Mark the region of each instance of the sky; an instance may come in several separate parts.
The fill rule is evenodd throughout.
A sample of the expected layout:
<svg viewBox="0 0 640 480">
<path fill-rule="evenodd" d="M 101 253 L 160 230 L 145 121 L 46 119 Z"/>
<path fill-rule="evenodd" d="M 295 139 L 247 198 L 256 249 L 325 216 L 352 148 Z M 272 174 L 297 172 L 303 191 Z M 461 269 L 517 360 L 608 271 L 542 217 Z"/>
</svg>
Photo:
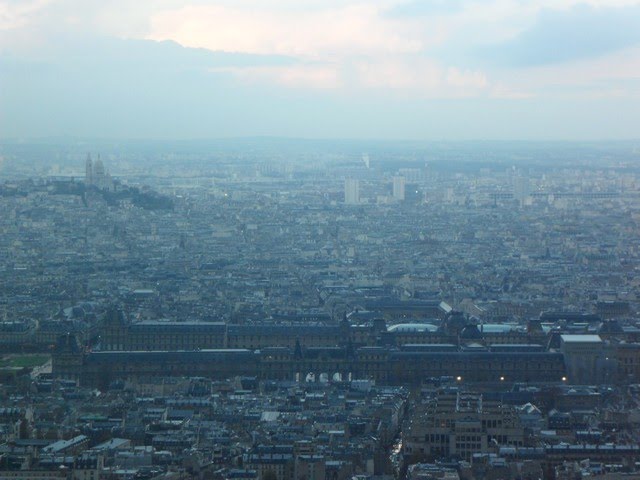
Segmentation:
<svg viewBox="0 0 640 480">
<path fill-rule="evenodd" d="M 29 139 L 48 137 L 138 139 L 199 139 L 256 136 L 323 138 L 441 140 L 603 140 L 640 138 L 640 1 L 630 0 L 219 0 L 0 0 L 0 138 Z"/>
</svg>

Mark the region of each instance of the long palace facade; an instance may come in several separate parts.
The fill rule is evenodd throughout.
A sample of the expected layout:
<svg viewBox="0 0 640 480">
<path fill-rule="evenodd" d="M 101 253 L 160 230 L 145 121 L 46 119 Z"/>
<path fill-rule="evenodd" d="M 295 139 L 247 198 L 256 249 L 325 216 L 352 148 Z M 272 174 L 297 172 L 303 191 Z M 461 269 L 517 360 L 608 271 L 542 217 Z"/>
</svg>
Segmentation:
<svg viewBox="0 0 640 480">
<path fill-rule="evenodd" d="M 324 379 L 328 380 L 369 379 L 388 384 L 412 384 L 433 377 L 449 376 L 468 382 L 514 381 L 533 382 L 560 382 L 566 374 L 563 354 L 547 350 L 548 336 L 533 325 L 527 330 L 507 330 L 497 331 L 470 324 L 464 316 L 450 311 L 443 311 L 438 326 L 426 324 L 398 324 L 388 329 L 384 320 L 373 321 L 364 326 L 352 325 L 346 318 L 334 325 L 231 325 L 209 322 L 130 322 L 120 311 L 111 310 L 103 323 L 99 352 L 83 348 L 72 335 L 61 336 L 53 356 L 53 372 L 55 376 L 75 380 L 84 385 L 105 386 L 116 379 L 131 380 L 153 376 L 199 376 L 222 379 L 237 376 L 254 376 L 261 379 L 292 380 Z"/>
</svg>

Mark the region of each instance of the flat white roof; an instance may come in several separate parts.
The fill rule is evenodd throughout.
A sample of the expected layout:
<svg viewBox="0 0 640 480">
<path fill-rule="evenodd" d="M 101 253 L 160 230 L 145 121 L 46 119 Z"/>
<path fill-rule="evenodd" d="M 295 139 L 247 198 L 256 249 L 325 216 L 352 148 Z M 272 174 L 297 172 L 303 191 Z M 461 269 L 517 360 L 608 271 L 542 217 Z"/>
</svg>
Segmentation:
<svg viewBox="0 0 640 480">
<path fill-rule="evenodd" d="M 602 340 L 599 335 L 589 334 L 562 334 L 561 337 L 562 341 L 566 343 L 602 343 Z"/>
</svg>

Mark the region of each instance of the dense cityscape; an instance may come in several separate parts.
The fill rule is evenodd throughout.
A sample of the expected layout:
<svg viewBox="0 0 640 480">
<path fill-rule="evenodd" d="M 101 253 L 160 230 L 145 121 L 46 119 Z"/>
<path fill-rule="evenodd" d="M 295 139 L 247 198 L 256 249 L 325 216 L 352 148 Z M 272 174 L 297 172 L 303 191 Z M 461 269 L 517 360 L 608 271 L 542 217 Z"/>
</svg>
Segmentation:
<svg viewBox="0 0 640 480">
<path fill-rule="evenodd" d="M 617 479 L 640 478 L 640 236 L 640 147 L 632 142 L 586 143 L 463 142 L 459 143 L 347 142 L 248 139 L 202 143 L 3 143 L 0 156 L 0 479 L 236 479 L 245 480 Z"/>
</svg>

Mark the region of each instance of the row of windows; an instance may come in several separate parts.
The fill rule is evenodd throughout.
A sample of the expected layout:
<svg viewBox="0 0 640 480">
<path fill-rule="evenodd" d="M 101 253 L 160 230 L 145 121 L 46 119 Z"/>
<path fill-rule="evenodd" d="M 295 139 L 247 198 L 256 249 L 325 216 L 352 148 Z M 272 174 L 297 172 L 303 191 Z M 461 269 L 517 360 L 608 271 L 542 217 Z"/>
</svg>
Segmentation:
<svg viewBox="0 0 640 480">
<path fill-rule="evenodd" d="M 456 443 L 456 450 L 465 450 L 475 452 L 477 452 L 481 450 L 481 444 L 477 443 Z"/>
<path fill-rule="evenodd" d="M 499 420 L 495 419 L 493 420 L 483 420 L 482 423 L 483 428 L 494 428 L 501 427 L 502 425 L 502 420 Z"/>
<path fill-rule="evenodd" d="M 631 364 L 638 363 L 638 360 L 640 360 L 636 357 L 625 357 L 620 359 L 624 361 L 622 362 L 626 364 Z"/>
<path fill-rule="evenodd" d="M 450 438 L 448 434 L 429 434 L 425 436 L 425 441 L 426 441 L 430 443 L 449 443 L 449 438 Z"/>
<path fill-rule="evenodd" d="M 396 368 L 408 371 L 426 371 L 433 372 L 458 370 L 461 373 L 474 373 L 479 369 L 486 370 L 490 370 L 494 372 L 501 372 L 505 373 L 514 372 L 518 372 L 524 370 L 530 370 L 536 372 L 555 372 L 563 366 L 559 363 L 531 364 L 527 362 L 523 362 L 518 364 L 504 366 L 496 364 L 484 363 L 476 363 L 472 364 L 467 362 L 442 362 L 440 363 L 431 363 L 426 367 L 421 363 L 416 363 L 412 365 L 402 364 L 398 363 Z"/>
</svg>

